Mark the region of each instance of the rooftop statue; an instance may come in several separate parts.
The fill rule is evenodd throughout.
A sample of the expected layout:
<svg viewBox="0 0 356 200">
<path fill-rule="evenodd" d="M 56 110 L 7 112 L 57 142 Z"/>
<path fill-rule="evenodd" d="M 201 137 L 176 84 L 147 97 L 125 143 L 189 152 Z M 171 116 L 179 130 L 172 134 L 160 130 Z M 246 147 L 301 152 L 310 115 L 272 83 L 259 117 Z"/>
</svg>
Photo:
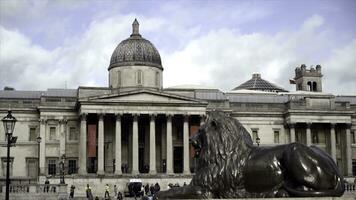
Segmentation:
<svg viewBox="0 0 356 200">
<path fill-rule="evenodd" d="M 195 149 L 197 158 L 196 172 L 189 185 L 160 192 L 156 195 L 158 199 L 196 199 L 219 198 L 282 197 L 305 197 L 342 196 L 344 192 L 344 180 L 335 163 L 329 155 L 322 150 L 314 146 L 309 147 L 303 144 L 296 143 L 267 147 L 260 147 L 254 146 L 250 135 L 244 127 L 235 119 L 221 112 L 214 111 L 210 113 L 205 123 L 200 128 L 197 134 L 193 135 L 189 140 Z"/>
</svg>

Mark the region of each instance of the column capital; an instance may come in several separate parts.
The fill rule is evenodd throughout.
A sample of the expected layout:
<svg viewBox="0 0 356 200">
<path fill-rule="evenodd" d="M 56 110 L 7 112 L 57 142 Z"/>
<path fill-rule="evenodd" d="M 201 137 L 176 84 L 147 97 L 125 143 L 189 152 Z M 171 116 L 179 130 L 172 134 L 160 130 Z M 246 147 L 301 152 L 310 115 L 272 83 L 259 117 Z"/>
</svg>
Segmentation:
<svg viewBox="0 0 356 200">
<path fill-rule="evenodd" d="M 336 125 L 336 123 L 330 123 L 330 128 L 331 128 L 335 129 Z"/>
<path fill-rule="evenodd" d="M 168 121 L 168 119 L 171 120 L 173 116 L 173 114 L 169 114 L 171 113 L 167 114 L 166 115 Z"/>
<path fill-rule="evenodd" d="M 138 118 L 140 114 L 136 113 L 132 113 L 132 116 L 134 120 L 138 120 Z"/>
<path fill-rule="evenodd" d="M 157 116 L 157 114 L 155 113 L 153 113 L 148 116 L 150 116 L 150 120 L 155 120 L 155 119 Z"/>
<path fill-rule="evenodd" d="M 61 119 L 59 119 L 59 123 L 62 124 L 67 124 L 68 120 L 65 118 Z"/>
<path fill-rule="evenodd" d="M 80 115 L 81 121 L 86 121 L 87 119 L 87 115 L 89 114 L 85 113 L 83 113 Z"/>
<path fill-rule="evenodd" d="M 47 123 L 47 119 L 43 118 L 42 118 L 38 120 L 41 124 L 46 124 Z"/>
<path fill-rule="evenodd" d="M 190 115 L 188 114 L 183 114 L 184 121 L 189 121 L 189 119 Z"/>
<path fill-rule="evenodd" d="M 311 128 L 312 123 L 310 122 L 306 122 L 306 126 L 307 128 Z"/>
<path fill-rule="evenodd" d="M 99 120 L 103 120 L 104 118 L 105 113 L 97 113 Z"/>
<path fill-rule="evenodd" d="M 117 121 L 121 120 L 122 113 L 115 113 L 115 116 Z"/>
</svg>

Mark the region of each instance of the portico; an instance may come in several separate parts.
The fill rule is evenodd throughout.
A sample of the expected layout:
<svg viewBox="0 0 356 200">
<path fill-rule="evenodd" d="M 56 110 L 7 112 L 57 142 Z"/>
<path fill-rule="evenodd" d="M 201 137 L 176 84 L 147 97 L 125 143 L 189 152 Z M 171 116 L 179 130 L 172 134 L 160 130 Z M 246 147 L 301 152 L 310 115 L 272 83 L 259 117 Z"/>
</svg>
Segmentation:
<svg viewBox="0 0 356 200">
<path fill-rule="evenodd" d="M 170 175 L 178 173 L 181 174 L 190 174 L 190 160 L 189 141 L 190 129 L 194 130 L 200 126 L 201 118 L 206 112 L 206 107 L 204 102 L 200 102 L 195 99 L 191 99 L 171 94 L 145 90 L 133 94 L 125 95 L 115 95 L 108 98 L 103 96 L 92 99 L 84 99 L 80 101 L 80 109 L 81 123 L 79 152 L 81 152 L 79 159 L 79 174 L 95 173 L 99 175 L 108 174 L 112 173 L 117 175 L 126 174 L 151 174 L 164 173 Z M 89 126 L 94 127 L 95 133 L 89 133 Z M 89 145 L 89 142 L 94 140 L 96 145 Z M 124 103 L 130 99 L 130 106 Z M 81 90 L 84 94 L 85 89 Z M 90 151 L 92 155 L 88 155 Z"/>
</svg>

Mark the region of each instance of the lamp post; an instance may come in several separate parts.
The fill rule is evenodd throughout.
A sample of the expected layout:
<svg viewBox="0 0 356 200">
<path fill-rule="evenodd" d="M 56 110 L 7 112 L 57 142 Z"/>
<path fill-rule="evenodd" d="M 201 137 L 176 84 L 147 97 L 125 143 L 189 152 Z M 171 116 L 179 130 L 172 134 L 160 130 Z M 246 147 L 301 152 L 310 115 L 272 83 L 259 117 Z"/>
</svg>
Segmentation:
<svg viewBox="0 0 356 200">
<path fill-rule="evenodd" d="M 65 184 L 64 175 L 65 161 L 66 157 L 64 153 L 61 157 L 60 168 L 60 175 L 61 173 L 60 178 L 60 184 Z"/>
<path fill-rule="evenodd" d="M 9 110 L 7 116 L 5 116 L 2 120 L 4 127 L 7 140 L 7 158 L 6 179 L 6 194 L 5 199 L 8 200 L 9 200 L 9 187 L 10 181 L 9 177 L 10 171 L 9 172 L 10 154 L 10 149 L 11 145 L 16 143 L 17 137 L 14 137 L 12 136 L 16 121 L 17 121 L 15 117 L 12 116 L 11 111 L 12 110 Z"/>
<path fill-rule="evenodd" d="M 36 139 L 38 146 L 38 164 L 37 162 L 38 166 L 37 173 L 38 171 L 37 177 L 37 181 L 39 184 L 40 169 L 40 144 L 42 139 L 39 135 Z"/>
<path fill-rule="evenodd" d="M 260 143 L 260 138 L 258 137 L 257 136 L 256 141 L 256 142 L 259 147 Z"/>
</svg>

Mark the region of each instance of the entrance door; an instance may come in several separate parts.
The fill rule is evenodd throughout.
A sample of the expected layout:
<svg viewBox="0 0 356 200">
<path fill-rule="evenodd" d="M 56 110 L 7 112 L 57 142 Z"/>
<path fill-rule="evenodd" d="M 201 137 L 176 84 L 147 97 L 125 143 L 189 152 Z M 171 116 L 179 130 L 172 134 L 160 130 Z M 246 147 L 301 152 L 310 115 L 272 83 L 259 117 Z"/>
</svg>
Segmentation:
<svg viewBox="0 0 356 200">
<path fill-rule="evenodd" d="M 174 153 L 173 151 L 174 157 L 173 156 L 174 161 L 174 173 L 182 173 L 183 171 L 183 147 L 174 147 Z"/>
</svg>

